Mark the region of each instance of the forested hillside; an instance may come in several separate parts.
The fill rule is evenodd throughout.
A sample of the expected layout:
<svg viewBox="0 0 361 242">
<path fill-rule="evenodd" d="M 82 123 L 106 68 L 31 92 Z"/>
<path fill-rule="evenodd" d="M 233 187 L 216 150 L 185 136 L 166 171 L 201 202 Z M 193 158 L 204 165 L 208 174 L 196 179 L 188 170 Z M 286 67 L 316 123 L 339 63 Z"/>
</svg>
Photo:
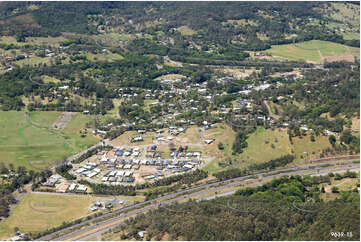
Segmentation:
<svg viewBox="0 0 361 242">
<path fill-rule="evenodd" d="M 335 231 L 346 231 L 350 233 L 344 235 L 341 240 L 359 240 L 359 214 L 360 210 L 359 195 L 356 188 L 351 191 L 343 192 L 336 200 L 322 201 L 322 195 L 325 191 L 324 186 L 330 181 L 331 176 L 315 177 L 284 177 L 273 181 L 257 188 L 247 188 L 239 190 L 234 196 L 222 197 L 214 200 L 198 202 L 194 201 L 162 207 L 155 210 L 128 220 L 124 224 L 113 231 L 116 235 L 120 235 L 121 240 L 134 238 L 139 239 L 138 231 L 147 231 L 146 239 L 158 240 L 166 239 L 173 240 L 284 240 L 338 240 L 339 238 L 333 237 L 330 232 Z M 356 177 L 356 173 L 349 172 L 340 178 Z"/>
<path fill-rule="evenodd" d="M 359 37 L 345 37 L 360 30 L 354 15 L 349 17 L 355 21 L 340 20 L 336 15 L 343 11 L 327 2 L 291 2 L 287 4 L 279 2 L 143 2 L 93 2 L 89 3 L 73 2 L 18 2 L 14 3 L 4 2 L 0 5 L 0 33 L 4 35 L 25 36 L 56 36 L 64 32 L 71 32 L 85 34 L 120 33 L 142 33 L 171 36 L 191 41 L 201 46 L 206 46 L 210 43 L 217 45 L 222 44 L 231 44 L 247 50 L 260 50 L 269 48 L 273 44 L 282 44 L 315 39 L 327 40 L 353 46 L 359 46 Z M 347 9 L 351 8 L 359 11 L 359 6 L 348 3 Z M 347 26 L 340 30 L 334 28 L 334 26 L 343 26 Z M 181 37 L 177 35 L 180 31 Z"/>
</svg>

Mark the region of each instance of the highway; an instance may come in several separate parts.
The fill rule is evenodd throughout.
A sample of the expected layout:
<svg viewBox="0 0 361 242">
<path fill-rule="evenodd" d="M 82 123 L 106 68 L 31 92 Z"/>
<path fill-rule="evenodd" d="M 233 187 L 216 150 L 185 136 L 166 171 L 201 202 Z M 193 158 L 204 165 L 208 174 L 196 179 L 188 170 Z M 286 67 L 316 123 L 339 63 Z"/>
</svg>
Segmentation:
<svg viewBox="0 0 361 242">
<path fill-rule="evenodd" d="M 267 177 L 267 179 L 257 178 L 226 185 L 215 188 L 209 190 L 205 190 L 168 200 L 158 204 L 151 205 L 141 209 L 135 210 L 129 212 L 114 218 L 110 220 L 103 221 L 97 225 L 91 226 L 92 228 L 88 227 L 70 234 L 57 238 L 57 240 L 67 240 L 75 236 L 85 233 L 94 229 L 98 226 L 103 226 L 110 223 L 141 213 L 148 211 L 162 205 L 167 205 L 175 202 L 194 197 L 204 194 L 224 189 L 230 187 L 234 187 L 234 190 L 219 194 L 215 195 L 210 195 L 200 199 L 197 199 L 197 201 L 204 200 L 210 200 L 222 196 L 232 195 L 238 190 L 240 185 L 244 185 L 257 182 L 257 184 L 250 187 L 254 187 L 259 186 L 275 178 L 278 178 L 287 175 L 299 175 L 303 173 L 315 171 L 312 169 L 306 171 L 297 171 L 293 172 L 274 175 Z M 76 240 L 82 240 L 80 241 L 88 240 L 92 238 L 100 235 L 118 226 L 121 223 L 117 223 L 117 224 L 92 232 L 84 236 L 76 238 Z M 339 170 L 335 171 L 335 173 L 342 173 L 348 170 L 359 170 L 359 163 L 356 167 L 352 166 L 352 167 Z M 342 166 L 338 166 L 334 167 L 322 168 L 323 170 L 328 169 L 338 168 Z M 319 171 L 309 174 L 311 175 L 319 175 Z M 327 175 L 330 172 L 326 172 Z"/>
<path fill-rule="evenodd" d="M 267 177 L 267 180 L 287 175 L 295 175 L 310 172 L 314 172 L 314 175 L 318 175 L 321 170 L 338 169 L 344 168 L 342 170 L 353 169 L 359 169 L 359 163 L 356 164 L 352 163 L 356 160 L 341 161 L 343 162 L 338 161 L 327 163 L 330 167 L 315 167 L 317 164 L 310 165 L 287 168 L 266 172 L 262 172 L 251 175 L 244 176 L 222 181 L 202 185 L 188 189 L 173 193 L 144 202 L 132 205 L 119 209 L 113 211 L 98 217 L 94 218 L 82 223 L 68 227 L 37 239 L 42 241 L 54 238 L 57 240 L 66 240 L 81 235 L 98 227 L 113 223 L 118 220 L 140 213 L 156 208 L 161 204 L 163 205 L 208 193 L 222 190 L 226 188 L 235 187 L 256 181 L 260 182 L 264 179 L 259 177 Z M 110 226 L 89 235 L 90 236 L 95 236 L 108 230 L 113 227 Z M 132 209 L 132 211 L 117 216 L 113 218 L 106 219 L 108 216 L 114 215 Z M 81 226 L 86 227 L 70 232 L 73 230 Z M 87 223 L 95 223 L 94 225 L 85 226 Z M 106 220 L 96 223 L 99 219 L 104 219 Z M 180 195 L 192 192 L 192 194 Z M 151 204 L 149 203 L 160 202 L 155 204 Z M 255 180 L 254 176 L 259 176 Z M 218 186 L 212 188 L 210 186 Z"/>
</svg>

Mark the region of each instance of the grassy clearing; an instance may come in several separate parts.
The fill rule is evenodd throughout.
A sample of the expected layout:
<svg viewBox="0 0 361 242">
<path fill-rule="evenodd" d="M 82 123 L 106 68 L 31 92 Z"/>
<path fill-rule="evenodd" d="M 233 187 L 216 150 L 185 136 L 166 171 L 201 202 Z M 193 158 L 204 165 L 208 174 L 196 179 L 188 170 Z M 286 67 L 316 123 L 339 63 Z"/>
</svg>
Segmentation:
<svg viewBox="0 0 361 242">
<path fill-rule="evenodd" d="M 44 75 L 43 74 L 42 79 L 44 82 L 45 83 L 58 83 L 62 81 L 54 77 L 46 76 L 48 75 Z"/>
<path fill-rule="evenodd" d="M 327 136 L 315 136 L 315 142 L 311 142 L 310 138 L 310 134 L 306 136 L 302 137 L 302 139 L 298 137 L 294 138 L 293 139 L 293 146 L 294 154 L 296 157 L 296 163 L 294 164 L 301 164 L 308 160 L 317 159 L 319 158 L 319 154 L 323 151 L 322 150 L 328 148 L 326 147 L 331 147 Z"/>
<path fill-rule="evenodd" d="M 360 119 L 356 117 L 352 118 L 352 127 L 351 125 L 352 130 L 360 130 Z"/>
<path fill-rule="evenodd" d="M 228 23 L 231 24 L 240 26 L 244 26 L 248 25 L 255 26 L 257 25 L 257 23 L 251 20 L 247 19 L 240 19 L 238 20 L 227 20 L 227 22 L 222 22 L 223 25 Z"/>
<path fill-rule="evenodd" d="M 69 141 L 71 150 L 72 153 L 76 153 L 98 142 L 98 139 L 93 136 L 93 135 L 88 133 L 86 137 L 82 138 L 80 135 L 79 131 L 84 128 L 85 128 L 88 123 L 90 123 L 94 116 L 90 115 L 76 114 L 63 130 L 61 132 L 65 135 L 67 140 Z"/>
<path fill-rule="evenodd" d="M 42 126 L 50 127 L 57 119 L 61 114 L 61 112 L 54 111 L 44 112 L 39 111 L 35 111 L 30 113 L 31 119 L 34 122 Z"/>
<path fill-rule="evenodd" d="M 118 196 L 116 197 L 120 200 L 124 200 L 132 202 L 141 202 L 145 200 L 145 196 L 138 195 L 136 196 Z M 128 205 L 130 204 L 126 204 L 124 205 Z"/>
<path fill-rule="evenodd" d="M 181 34 L 185 36 L 192 35 L 196 34 L 198 32 L 193 30 L 187 26 L 181 26 L 180 28 L 179 26 L 177 30 L 181 33 Z"/>
<path fill-rule="evenodd" d="M 86 196 L 71 196 L 54 194 L 36 194 L 26 194 L 11 212 L 11 216 L 5 219 L 0 225 L 0 239 L 6 239 L 7 237 L 14 236 L 14 228 L 17 227 L 22 231 L 27 232 L 39 232 L 62 224 L 62 222 L 69 221 L 85 216 L 91 213 L 89 209 L 90 205 L 100 197 Z"/>
<path fill-rule="evenodd" d="M 107 113 L 111 114 L 111 116 L 113 116 L 117 117 L 118 115 L 119 110 L 119 106 L 120 106 L 123 100 L 121 99 L 113 99 L 114 108 Z"/>
<path fill-rule="evenodd" d="M 29 44 L 46 45 L 50 45 L 59 46 L 60 43 L 65 41 L 67 39 L 61 36 L 57 37 L 51 37 L 47 36 L 49 37 L 27 37 L 26 39 L 26 43 Z"/>
<path fill-rule="evenodd" d="M 111 33 L 107 33 L 97 36 L 101 39 L 102 39 L 110 41 L 126 41 L 131 40 L 135 38 L 135 36 L 130 34 L 125 34 Z"/>
<path fill-rule="evenodd" d="M 247 140 L 248 146 L 241 154 L 232 154 L 232 145 L 235 139 L 236 133 L 230 129 L 226 124 L 215 129 L 208 130 L 205 134 L 205 138 L 216 138 L 214 144 L 206 146 L 202 152 L 216 158 L 206 166 L 202 168 L 212 174 L 219 171 L 230 168 L 229 166 L 223 168 L 219 166 L 219 162 L 226 162 L 233 160 L 232 167 L 245 168 L 252 164 L 266 162 L 270 160 L 275 159 L 288 154 L 292 154 L 296 157 L 295 161 L 290 166 L 305 164 L 310 160 L 319 158 L 319 154 L 326 148 L 331 146 L 326 136 L 315 136 L 315 142 L 310 141 L 310 134 L 306 135 L 301 138 L 293 138 L 293 144 L 290 143 L 286 129 L 265 129 L 261 127 L 256 130 L 255 132 L 250 134 Z M 222 142 L 225 148 L 221 153 L 218 148 L 218 142 Z"/>
<path fill-rule="evenodd" d="M 137 131 L 126 131 L 121 135 L 114 139 L 110 142 L 113 146 L 123 146 L 127 143 L 131 143 L 130 142 L 131 137 L 133 137 L 137 135 Z"/>
<path fill-rule="evenodd" d="M 59 42 L 60 43 L 67 39 L 63 37 L 62 36 L 56 37 L 49 37 L 51 36 L 45 37 L 27 37 L 25 42 L 17 42 L 15 37 L 11 36 L 1 36 L 0 39 L 0 43 L 13 44 L 15 44 L 21 46 L 28 44 L 33 45 L 52 45 L 59 46 Z"/>
<path fill-rule="evenodd" d="M 223 123 L 221 124 L 217 124 L 217 128 L 206 130 L 204 136 L 208 139 L 215 139 L 215 142 L 211 144 L 206 146 L 205 153 L 207 153 L 211 156 L 216 158 L 214 160 L 203 167 L 203 170 L 207 171 L 211 174 L 226 169 L 219 166 L 218 162 L 233 158 L 232 157 L 232 147 L 236 134 L 228 125 Z M 223 151 L 218 149 L 218 144 L 221 142 L 224 147 Z"/>
<path fill-rule="evenodd" d="M 0 39 L 0 43 L 7 44 L 16 44 L 21 45 L 21 43 L 18 43 L 15 38 L 16 37 L 10 36 L 1 36 Z"/>
<path fill-rule="evenodd" d="M 158 80 L 175 80 L 185 78 L 185 76 L 184 75 L 176 74 L 166 74 L 168 75 L 163 75 L 155 79 Z"/>
<path fill-rule="evenodd" d="M 139 132 L 135 131 L 126 131 L 126 132 L 110 142 L 113 146 L 123 146 L 127 144 L 127 145 L 131 146 L 148 145 L 154 143 L 153 136 L 154 138 L 156 134 L 153 132 L 147 132 L 147 133 L 143 135 L 137 133 Z M 132 137 L 136 137 L 137 136 L 141 136 L 143 137 L 143 141 L 141 142 L 136 142 L 132 143 L 131 141 Z"/>
<path fill-rule="evenodd" d="M 182 133 L 177 136 L 182 139 L 183 143 L 198 143 L 200 140 L 201 136 L 199 130 L 200 128 L 196 126 L 192 126 L 188 128 L 187 129 L 185 133 Z"/>
<path fill-rule="evenodd" d="M 238 159 L 242 161 L 236 166 L 240 167 L 245 167 L 255 163 L 260 163 L 275 159 L 280 157 L 291 153 L 291 145 L 289 141 L 287 131 L 283 129 L 276 129 L 273 131 L 270 129 L 258 128 L 257 131 L 249 135 L 248 140 L 247 138 L 248 146 L 244 151 L 244 152 L 239 155 Z M 272 143 L 275 146 L 272 149 Z"/>
<path fill-rule="evenodd" d="M 348 32 L 342 34 L 345 40 L 360 39 L 360 33 Z"/>
<path fill-rule="evenodd" d="M 272 54 L 275 58 L 291 60 L 298 60 L 311 62 L 318 63 L 323 63 L 324 57 L 336 57 L 348 55 L 352 55 L 359 58 L 359 48 L 351 48 L 347 46 L 331 42 L 317 40 L 308 41 L 294 44 L 279 45 L 275 45 L 271 47 L 272 48 L 264 52 Z M 358 54 L 356 53 L 358 49 Z"/>
<path fill-rule="evenodd" d="M 52 58 L 47 57 L 41 58 L 43 57 L 33 56 L 34 57 L 27 58 L 13 62 L 19 65 L 32 65 L 30 66 L 41 64 L 45 64 L 43 63 L 49 64 L 51 59 Z"/>
<path fill-rule="evenodd" d="M 15 167 L 21 165 L 31 169 L 37 170 L 52 166 L 57 161 L 76 153 L 89 146 L 97 142 L 97 139 L 90 135 L 84 138 L 80 138 L 79 130 L 85 127 L 85 123 L 90 119 L 78 113 L 63 131 L 50 131 L 44 128 L 39 128 L 34 126 L 26 120 L 24 112 L 18 112 L 12 111 L 10 112 L 0 112 L 0 156 L 5 163 L 13 163 Z M 35 112 L 30 115 L 35 119 L 33 122 L 46 126 L 50 126 L 56 119 L 59 113 L 55 112 Z"/>
<path fill-rule="evenodd" d="M 334 186 L 339 188 L 339 191 L 349 191 L 357 187 L 357 183 L 358 185 L 360 182 L 360 173 L 358 173 L 358 177 L 354 178 L 345 178 L 341 180 L 339 180 L 331 179 L 331 184 L 328 184 L 324 186 L 325 188 L 325 193 L 321 193 L 321 198 L 325 200 L 326 201 L 334 200 L 336 198 L 340 197 L 341 194 L 339 193 L 332 193 L 332 187 Z"/>
<path fill-rule="evenodd" d="M 87 55 L 88 59 L 92 60 L 93 61 L 102 61 L 111 62 L 120 60 L 124 59 L 124 57 L 118 54 L 111 53 L 105 54 L 99 54 L 93 55 L 95 54 L 88 53 Z"/>
<path fill-rule="evenodd" d="M 232 68 L 222 68 L 221 71 L 225 73 L 233 76 L 237 78 L 244 78 L 249 76 L 254 72 L 260 72 L 260 70 L 256 70 L 255 68 L 244 69 L 238 68 L 240 69 Z"/>
<path fill-rule="evenodd" d="M 144 111 L 146 111 L 150 112 L 150 108 L 152 104 L 155 104 L 159 102 L 159 101 L 154 99 L 150 99 L 148 100 L 144 100 Z"/>
</svg>

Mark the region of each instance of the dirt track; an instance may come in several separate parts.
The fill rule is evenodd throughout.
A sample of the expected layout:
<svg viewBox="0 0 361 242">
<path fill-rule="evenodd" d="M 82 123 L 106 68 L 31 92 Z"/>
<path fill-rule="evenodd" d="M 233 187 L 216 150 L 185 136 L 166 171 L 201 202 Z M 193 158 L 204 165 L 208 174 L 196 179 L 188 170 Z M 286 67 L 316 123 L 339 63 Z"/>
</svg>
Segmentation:
<svg viewBox="0 0 361 242">
<path fill-rule="evenodd" d="M 69 122 L 70 122 L 72 118 L 76 113 L 74 112 L 63 112 L 59 118 L 53 123 L 52 128 L 58 130 L 64 129 Z"/>
</svg>

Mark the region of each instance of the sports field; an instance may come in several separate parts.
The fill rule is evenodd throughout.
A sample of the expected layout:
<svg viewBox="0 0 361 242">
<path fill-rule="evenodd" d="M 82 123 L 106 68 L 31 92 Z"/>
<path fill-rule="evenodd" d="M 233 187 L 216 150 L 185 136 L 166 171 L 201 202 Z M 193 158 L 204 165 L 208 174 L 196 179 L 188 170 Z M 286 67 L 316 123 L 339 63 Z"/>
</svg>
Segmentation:
<svg viewBox="0 0 361 242">
<path fill-rule="evenodd" d="M 84 128 L 90 117 L 80 114 L 75 115 L 65 128 L 64 130 L 58 131 L 46 129 L 57 119 L 61 112 L 34 112 L 30 114 L 31 122 L 25 117 L 25 112 L 8 111 L 10 112 L 0 112 L 0 153 L 1 161 L 7 164 L 11 163 L 15 166 L 24 166 L 28 168 L 37 170 L 43 168 L 50 167 L 60 160 L 78 152 L 96 143 L 98 141 L 90 133 L 84 138 L 80 137 L 79 131 Z"/>
<path fill-rule="evenodd" d="M 90 212 L 89 208 L 93 202 L 100 198 L 98 197 L 91 196 L 48 194 L 38 194 L 33 193 L 29 194 L 26 194 L 11 212 L 11 216 L 5 219 L 0 225 L 0 241 L 14 235 L 14 228 L 18 227 L 21 232 L 39 232 L 60 225 L 64 222 L 68 222 L 85 216 L 91 213 Z"/>
<path fill-rule="evenodd" d="M 275 45 L 271 47 L 271 49 L 264 51 L 267 53 L 272 54 L 273 57 L 277 59 L 285 60 L 304 61 L 318 64 L 322 63 L 326 61 L 331 61 L 344 60 L 353 61 L 355 57 L 360 58 L 360 48 L 351 47 L 344 45 L 326 41 L 317 40 L 308 41 L 299 43 L 282 45 Z"/>
</svg>

